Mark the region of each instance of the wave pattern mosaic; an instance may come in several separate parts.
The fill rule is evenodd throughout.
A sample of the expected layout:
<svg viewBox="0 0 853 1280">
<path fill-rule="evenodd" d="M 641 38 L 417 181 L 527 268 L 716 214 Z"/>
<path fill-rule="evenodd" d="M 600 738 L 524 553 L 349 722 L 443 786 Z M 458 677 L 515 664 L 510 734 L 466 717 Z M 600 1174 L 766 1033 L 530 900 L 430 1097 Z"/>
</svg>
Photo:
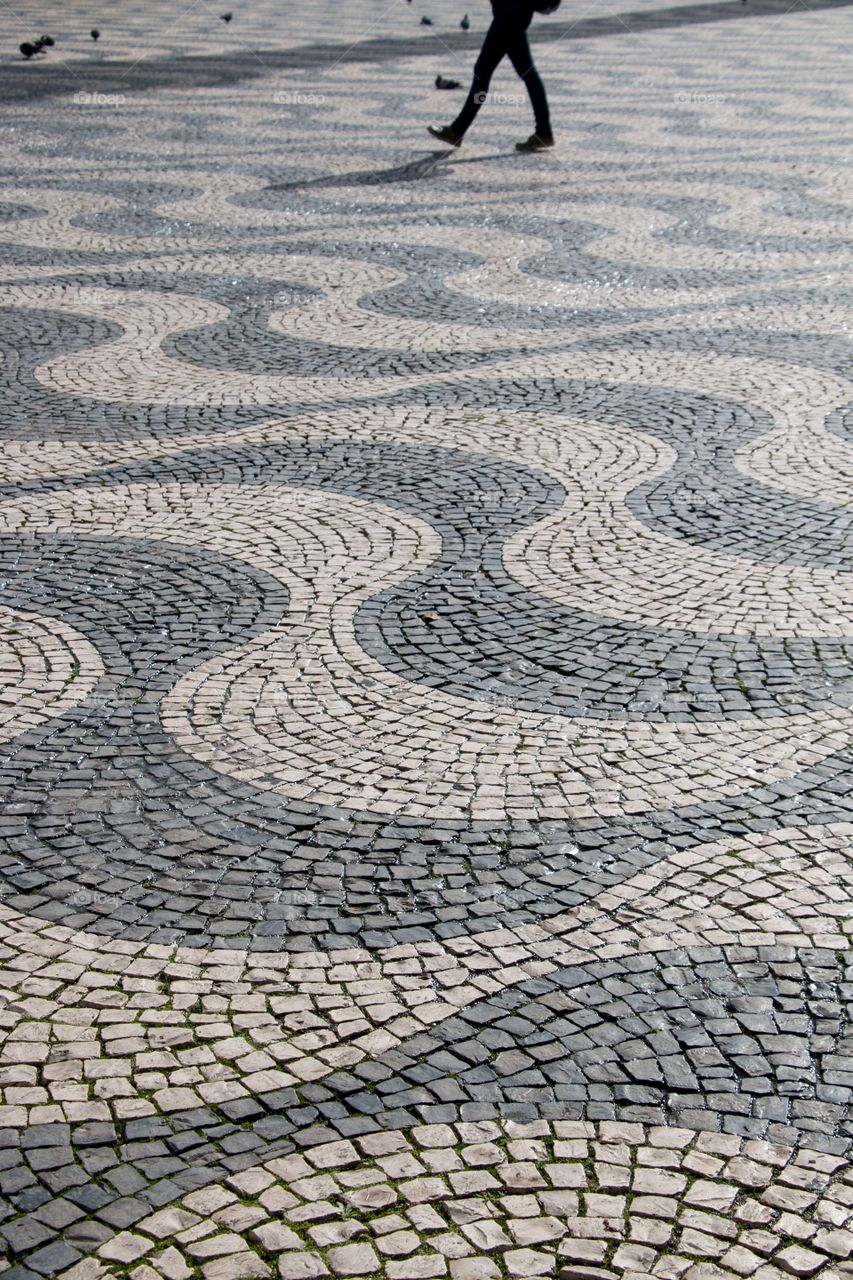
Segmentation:
<svg viewBox="0 0 853 1280">
<path fill-rule="evenodd" d="M 437 72 L 465 80 L 487 19 L 478 9 L 466 34 L 452 0 L 417 8 L 254 1 L 231 15 L 159 2 L 91 16 L 77 2 L 41 11 L 56 41 L 43 56 L 0 64 L 0 464 L 0 1276 L 5 1280 L 304 1280 L 366 1276 L 381 1280 L 713 1280 L 853 1277 L 853 420 L 850 119 L 853 10 L 835 0 L 791 10 L 779 0 L 573 9 L 534 25 L 534 49 L 552 100 L 558 148 L 544 156 L 516 156 L 529 108 L 506 70 L 460 152 L 437 153 L 423 126 L 450 118 L 458 97 L 432 87 Z M 26 16 L 9 21 L 12 44 L 37 35 Z"/>
</svg>

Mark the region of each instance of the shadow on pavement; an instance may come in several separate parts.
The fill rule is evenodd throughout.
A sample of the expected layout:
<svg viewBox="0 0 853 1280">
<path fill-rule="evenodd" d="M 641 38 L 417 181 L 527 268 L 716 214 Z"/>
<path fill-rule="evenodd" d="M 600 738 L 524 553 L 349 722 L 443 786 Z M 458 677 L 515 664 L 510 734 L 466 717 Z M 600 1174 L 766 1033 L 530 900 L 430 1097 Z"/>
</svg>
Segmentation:
<svg viewBox="0 0 853 1280">
<path fill-rule="evenodd" d="M 372 39 L 350 44 L 321 44 L 286 50 L 260 49 L 218 55 L 68 64 L 13 62 L 0 68 L 0 101 L 8 103 L 85 91 L 109 93 L 161 89 L 224 86 L 278 72 L 315 70 L 319 73 L 341 63 L 380 62 L 415 56 L 445 56 L 452 51 L 473 52 L 478 49 L 483 33 L 454 32 L 405 38 Z M 853 0 L 749 0 L 719 0 L 715 2 L 684 5 L 659 10 L 635 11 L 563 23 L 550 19 L 530 29 L 531 42 L 575 41 L 732 20 L 740 20 L 849 7 Z"/>
</svg>

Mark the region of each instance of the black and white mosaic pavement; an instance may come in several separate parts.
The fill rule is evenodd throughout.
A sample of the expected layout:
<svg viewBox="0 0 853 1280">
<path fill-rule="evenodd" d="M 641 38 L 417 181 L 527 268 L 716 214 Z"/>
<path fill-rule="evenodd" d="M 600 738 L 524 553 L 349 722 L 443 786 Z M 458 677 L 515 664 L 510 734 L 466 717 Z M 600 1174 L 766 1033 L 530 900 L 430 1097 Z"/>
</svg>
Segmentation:
<svg viewBox="0 0 853 1280">
<path fill-rule="evenodd" d="M 437 0 L 423 29 L 415 6 L 245 4 L 227 24 L 207 4 L 83 7 L 75 2 L 14 15 L 0 67 L 0 426 L 0 1272 L 6 1280 L 308 1280 L 312 1277 L 658 1280 L 853 1276 L 853 973 L 853 495 L 849 155 L 851 13 L 847 3 L 570 4 L 532 30 L 560 142 L 547 156 L 517 157 L 529 110 L 508 70 L 459 153 L 436 153 L 423 126 L 450 116 L 456 99 L 431 87 L 438 71 L 465 79 L 489 15 Z M 48 26 L 57 44 L 34 63 L 19 61 L 14 47 Z"/>
</svg>

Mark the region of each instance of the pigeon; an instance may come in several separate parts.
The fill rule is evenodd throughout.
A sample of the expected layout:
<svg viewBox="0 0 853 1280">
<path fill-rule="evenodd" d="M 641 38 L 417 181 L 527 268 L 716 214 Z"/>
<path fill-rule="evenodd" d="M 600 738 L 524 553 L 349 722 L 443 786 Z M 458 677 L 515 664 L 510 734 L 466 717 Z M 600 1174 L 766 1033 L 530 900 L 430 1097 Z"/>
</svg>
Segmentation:
<svg viewBox="0 0 853 1280">
<path fill-rule="evenodd" d="M 436 76 L 435 83 L 435 88 L 443 90 L 453 90 L 461 87 L 460 81 L 446 78 L 439 74 Z"/>
<path fill-rule="evenodd" d="M 467 31 L 470 27 L 470 21 L 467 12 L 463 17 L 460 23 L 461 29 Z"/>
<path fill-rule="evenodd" d="M 421 25 L 433 25 L 433 20 L 426 16 L 422 16 L 421 21 Z"/>
<path fill-rule="evenodd" d="M 227 24 L 232 20 L 233 15 L 230 11 L 221 15 L 221 20 Z"/>
<path fill-rule="evenodd" d="M 96 42 L 100 37 L 100 31 L 97 29 L 92 29 L 90 33 L 92 40 Z"/>
<path fill-rule="evenodd" d="M 40 47 L 24 41 L 19 47 L 21 53 L 25 59 L 29 59 L 41 51 Z"/>
</svg>

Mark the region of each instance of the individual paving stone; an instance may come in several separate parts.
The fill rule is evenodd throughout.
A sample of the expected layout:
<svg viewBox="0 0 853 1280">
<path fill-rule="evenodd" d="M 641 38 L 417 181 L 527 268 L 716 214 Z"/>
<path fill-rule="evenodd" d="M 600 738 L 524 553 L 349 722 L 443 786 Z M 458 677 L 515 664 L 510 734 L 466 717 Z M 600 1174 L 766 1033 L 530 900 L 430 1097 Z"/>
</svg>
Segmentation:
<svg viewBox="0 0 853 1280">
<path fill-rule="evenodd" d="M 811 1242 L 815 1248 L 833 1257 L 847 1259 L 853 1256 L 853 1231 L 838 1229 L 832 1231 L 821 1229 L 816 1232 Z"/>
<path fill-rule="evenodd" d="M 42 1275 L 51 1276 L 68 1269 L 81 1258 L 81 1253 L 66 1242 L 57 1241 L 28 1255 L 27 1260 L 27 1268 Z"/>
<path fill-rule="evenodd" d="M 812 1276 L 825 1266 L 825 1256 L 817 1253 L 798 1245 L 792 1245 L 778 1253 L 775 1260 L 778 1268 L 787 1273 L 799 1276 Z"/>
<path fill-rule="evenodd" d="M 420 1246 L 420 1237 L 413 1232 L 405 1230 L 398 1230 L 382 1236 L 377 1242 L 377 1248 L 382 1255 L 394 1257 L 405 1256 L 415 1251 Z"/>
<path fill-rule="evenodd" d="M 380 1264 L 378 1256 L 370 1244 L 365 1242 L 346 1245 L 330 1249 L 327 1256 L 329 1263 L 334 1274 L 344 1276 L 376 1274 Z"/>
<path fill-rule="evenodd" d="M 389 1280 L 428 1280 L 428 1278 L 445 1276 L 447 1272 L 447 1263 L 444 1257 L 437 1254 L 424 1254 L 420 1256 L 398 1261 L 389 1261 L 385 1267 L 385 1272 Z"/>
<path fill-rule="evenodd" d="M 271 1275 L 270 1269 L 264 1261 L 254 1253 L 246 1252 L 215 1259 L 201 1266 L 205 1280 L 264 1280 Z"/>
<path fill-rule="evenodd" d="M 281 1223 L 275 1222 L 269 1222 L 252 1228 L 249 1233 L 249 1239 L 258 1244 L 267 1252 L 275 1254 L 284 1250 L 299 1249 L 301 1245 L 300 1237 Z"/>
<path fill-rule="evenodd" d="M 450 1262 L 450 1274 L 454 1280 L 494 1280 L 499 1274 L 496 1264 L 488 1259 L 480 1258 L 468 1258 Z"/>
<path fill-rule="evenodd" d="M 169 1280 L 187 1280 L 193 1273 L 193 1271 L 176 1247 L 171 1246 L 151 1258 L 156 1264 L 158 1271 Z"/>
<path fill-rule="evenodd" d="M 283 1254 L 279 1260 L 278 1265 L 279 1274 L 283 1280 L 313 1280 L 313 1277 L 330 1275 L 329 1271 L 321 1258 L 314 1254 L 301 1252 Z"/>
<path fill-rule="evenodd" d="M 34 1218 L 22 1219 L 0 1226 L 0 1232 L 7 1242 L 12 1251 L 16 1254 L 25 1254 L 35 1246 L 43 1244 L 52 1239 L 54 1232 Z"/>
<path fill-rule="evenodd" d="M 152 1242 L 144 1237 L 128 1232 L 121 1232 L 98 1250 L 98 1255 L 105 1259 L 122 1263 L 129 1263 L 134 1262 L 149 1252 L 152 1246 Z"/>
</svg>

